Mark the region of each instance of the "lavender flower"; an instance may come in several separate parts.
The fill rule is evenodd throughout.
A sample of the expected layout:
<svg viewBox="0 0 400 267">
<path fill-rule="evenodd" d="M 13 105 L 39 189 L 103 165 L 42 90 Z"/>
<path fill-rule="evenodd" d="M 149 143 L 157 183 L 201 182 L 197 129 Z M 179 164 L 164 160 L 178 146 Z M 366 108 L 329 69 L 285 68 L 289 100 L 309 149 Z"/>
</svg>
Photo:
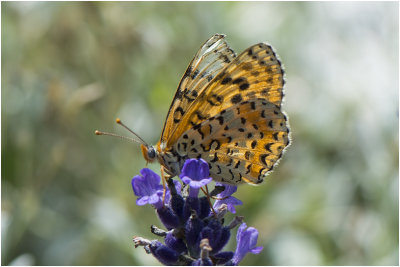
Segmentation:
<svg viewBox="0 0 400 267">
<path fill-rule="evenodd" d="M 208 163 L 202 159 L 188 159 L 185 163 L 182 169 L 180 176 L 179 176 L 184 183 L 190 185 L 189 195 L 192 197 L 197 197 L 199 189 L 212 181 L 212 179 L 209 175 L 209 170 Z"/>
<path fill-rule="evenodd" d="M 242 201 L 239 200 L 231 195 L 237 191 L 237 187 L 236 186 L 228 185 L 220 183 L 217 182 L 216 185 L 219 186 L 223 186 L 225 187 L 224 191 L 217 195 L 218 200 L 215 201 L 213 208 L 216 210 L 220 208 L 222 204 L 226 204 L 227 206 L 228 211 L 232 213 L 236 213 L 235 207 L 233 206 L 238 205 L 243 205 Z"/>
<path fill-rule="evenodd" d="M 163 188 L 160 184 L 160 176 L 155 173 L 151 170 L 147 168 L 140 170 L 141 176 L 135 176 L 132 180 L 132 187 L 135 195 L 140 197 L 136 200 L 136 204 L 140 206 L 148 204 L 154 205 L 154 207 L 159 208 L 162 206 L 162 202 Z"/>
<path fill-rule="evenodd" d="M 263 247 L 255 247 L 258 235 L 257 230 L 251 227 L 247 228 L 246 224 L 242 223 L 243 217 L 236 216 L 231 223 L 224 225 L 224 216 L 228 211 L 235 213 L 234 205 L 242 205 L 241 201 L 230 195 L 237 191 L 235 186 L 224 185 L 224 191 L 214 191 L 209 194 L 216 195 L 219 199 L 214 204 L 214 212 L 211 208 L 209 197 L 198 197 L 199 189 L 203 186 L 209 184 L 212 179 L 209 175 L 208 163 L 201 159 L 188 159 L 184 165 L 180 177 L 183 182 L 189 186 L 182 187 L 179 182 L 169 179 L 165 194 L 165 201 L 163 202 L 164 189 L 160 182 L 160 177 L 149 169 L 141 169 L 141 176 L 135 176 L 132 180 L 132 188 L 137 198 L 137 205 L 150 204 L 156 209 L 156 213 L 167 230 L 162 229 L 152 226 L 151 230 L 153 234 L 164 238 L 164 244 L 157 240 L 148 240 L 138 236 L 133 239 L 136 247 L 143 246 L 147 253 L 150 253 L 163 264 L 168 265 L 237 265 L 248 252 L 259 253 Z M 241 223 L 237 236 L 237 248 L 235 252 L 222 250 L 229 240 L 231 235 L 231 230 Z"/>
<path fill-rule="evenodd" d="M 263 247 L 259 246 L 260 247 L 256 247 L 256 245 L 258 237 L 258 230 L 252 227 L 247 228 L 247 227 L 246 223 L 243 223 L 239 228 L 237 234 L 237 246 L 234 257 L 233 257 L 232 261 L 236 266 L 242 260 L 247 253 L 259 254 L 262 251 Z"/>
</svg>

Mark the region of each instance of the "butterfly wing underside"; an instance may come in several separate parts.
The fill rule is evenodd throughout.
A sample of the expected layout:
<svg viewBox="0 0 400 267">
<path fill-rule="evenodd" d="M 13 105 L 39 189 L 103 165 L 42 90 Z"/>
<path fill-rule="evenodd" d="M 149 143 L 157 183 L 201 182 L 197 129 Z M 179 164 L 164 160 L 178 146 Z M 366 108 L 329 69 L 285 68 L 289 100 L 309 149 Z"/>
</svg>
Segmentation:
<svg viewBox="0 0 400 267">
<path fill-rule="evenodd" d="M 217 61 L 210 56 L 215 53 L 212 49 L 207 51 L 212 63 L 207 67 L 201 63 L 201 52 L 215 36 L 213 36 L 198 52 L 188 69 L 191 74 L 196 74 L 194 79 L 189 75 L 185 74 L 182 80 L 170 109 L 161 140 L 165 142 L 165 148 L 172 148 L 181 156 L 186 156 L 190 158 L 203 158 L 209 163 L 211 175 L 215 180 L 233 184 L 244 182 L 255 184 L 261 182 L 281 156 L 285 147 L 289 144 L 289 130 L 287 124 L 287 119 L 280 109 L 283 95 L 283 71 L 280 63 L 271 47 L 263 43 L 252 46 L 235 58 L 233 53 L 224 62 L 221 55 Z M 225 53 L 232 50 L 224 42 L 214 47 Z M 213 70 L 209 80 L 202 78 L 194 83 L 199 74 Z M 194 66 L 203 66 L 202 70 L 197 71 Z M 219 67 L 215 65 L 225 62 Z"/>
<path fill-rule="evenodd" d="M 236 104 L 211 117 L 200 124 L 186 131 L 177 142 L 175 148 L 178 153 L 182 155 L 188 155 L 189 158 L 203 158 L 209 163 L 211 176 L 215 180 L 227 183 L 236 184 L 244 182 L 254 184 L 262 183 L 263 179 L 280 158 L 284 149 L 289 143 L 288 135 L 289 131 L 286 117 L 277 106 L 261 98 L 257 98 Z"/>
</svg>

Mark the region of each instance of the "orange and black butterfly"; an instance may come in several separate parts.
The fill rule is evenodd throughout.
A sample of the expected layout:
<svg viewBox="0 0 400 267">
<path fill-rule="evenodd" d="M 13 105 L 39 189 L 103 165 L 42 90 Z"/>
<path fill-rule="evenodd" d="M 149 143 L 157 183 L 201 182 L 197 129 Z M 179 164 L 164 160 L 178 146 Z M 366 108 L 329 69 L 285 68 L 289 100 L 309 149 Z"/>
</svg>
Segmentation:
<svg viewBox="0 0 400 267">
<path fill-rule="evenodd" d="M 225 41 L 224 35 L 216 34 L 203 44 L 189 65 L 180 82 L 167 115 L 160 140 L 155 146 L 150 146 L 135 134 L 141 146 L 144 157 L 148 162 L 158 161 L 161 165 L 162 171 L 169 177 L 178 176 L 186 159 L 193 158 L 202 158 L 209 163 L 210 175 L 215 181 L 231 184 L 249 183 L 254 184 L 262 183 L 263 179 L 273 168 L 281 157 L 285 149 L 289 144 L 289 128 L 286 116 L 281 110 L 284 82 L 284 73 L 281 63 L 270 45 L 263 43 L 256 44 L 250 47 L 237 56 Z"/>
</svg>

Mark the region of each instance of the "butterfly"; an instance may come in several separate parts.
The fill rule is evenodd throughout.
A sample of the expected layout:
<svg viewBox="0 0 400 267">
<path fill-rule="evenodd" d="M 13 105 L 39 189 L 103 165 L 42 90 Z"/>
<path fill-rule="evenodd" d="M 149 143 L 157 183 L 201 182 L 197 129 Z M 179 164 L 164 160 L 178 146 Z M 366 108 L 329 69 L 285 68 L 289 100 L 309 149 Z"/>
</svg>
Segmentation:
<svg viewBox="0 0 400 267">
<path fill-rule="evenodd" d="M 281 110 L 284 82 L 284 72 L 281 64 L 271 46 L 265 43 L 256 44 L 248 48 L 237 56 L 225 41 L 225 35 L 215 34 L 202 45 L 190 63 L 180 82 L 168 112 L 160 139 L 155 146 L 148 145 L 138 136 L 142 152 L 147 162 L 158 161 L 161 165 L 162 173 L 168 178 L 179 175 L 185 161 L 190 158 L 202 158 L 209 164 L 210 176 L 216 181 L 234 185 L 244 183 L 259 184 L 278 162 L 290 141 L 287 117 Z"/>
</svg>

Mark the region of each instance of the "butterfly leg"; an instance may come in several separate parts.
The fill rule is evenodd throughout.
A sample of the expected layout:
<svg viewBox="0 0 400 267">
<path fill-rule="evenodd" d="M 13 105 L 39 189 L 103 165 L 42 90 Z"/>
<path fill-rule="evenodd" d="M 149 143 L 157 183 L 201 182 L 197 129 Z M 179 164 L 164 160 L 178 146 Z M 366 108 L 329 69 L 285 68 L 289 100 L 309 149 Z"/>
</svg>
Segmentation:
<svg viewBox="0 0 400 267">
<path fill-rule="evenodd" d="M 225 190 L 225 186 L 221 185 L 216 185 L 214 189 L 210 194 L 211 198 L 215 200 L 223 200 L 229 197 L 230 196 L 222 197 L 224 198 L 218 197 L 216 196 L 221 193 Z"/>
<path fill-rule="evenodd" d="M 201 189 L 207 198 L 208 201 L 211 209 L 214 215 L 216 215 L 216 213 L 211 202 L 211 197 L 209 193 L 208 187 L 206 184 L 203 189 L 202 187 Z"/>
<path fill-rule="evenodd" d="M 230 197 L 231 196 L 221 197 L 223 198 L 213 196 L 210 198 L 213 198 L 215 200 L 224 200 Z"/>
<path fill-rule="evenodd" d="M 163 206 L 165 205 L 166 189 L 166 182 L 165 184 L 167 177 L 166 179 L 166 174 L 164 170 L 164 168 L 165 167 L 161 166 L 161 176 L 163 187 L 163 202 L 162 200 Z"/>
</svg>

